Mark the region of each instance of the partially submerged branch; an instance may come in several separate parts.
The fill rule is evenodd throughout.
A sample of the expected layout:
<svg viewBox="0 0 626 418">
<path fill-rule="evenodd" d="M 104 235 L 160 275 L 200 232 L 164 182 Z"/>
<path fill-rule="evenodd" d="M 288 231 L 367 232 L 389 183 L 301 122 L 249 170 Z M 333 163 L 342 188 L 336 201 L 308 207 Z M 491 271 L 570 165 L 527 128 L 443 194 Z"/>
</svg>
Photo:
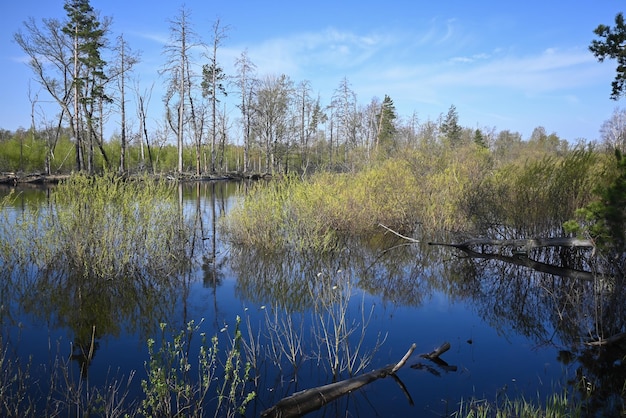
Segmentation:
<svg viewBox="0 0 626 418">
<path fill-rule="evenodd" d="M 283 418 L 292 417 L 299 417 L 305 414 L 316 410 L 338 398 L 345 395 L 370 383 L 375 380 L 389 376 L 394 376 L 397 371 L 404 365 L 416 347 L 414 343 L 399 362 L 365 374 L 341 381 L 326 385 L 297 392 L 281 400 L 272 407 L 260 413 L 262 417 L 279 417 Z"/>
<path fill-rule="evenodd" d="M 415 239 L 401 234 L 382 224 L 379 224 L 379 225 L 388 231 L 399 237 L 409 241 L 413 243 L 419 243 L 420 241 Z"/>
<path fill-rule="evenodd" d="M 429 353 L 419 355 L 421 357 L 429 360 L 445 372 L 457 372 L 457 366 L 452 366 L 440 358 L 441 355 L 449 350 L 451 346 L 449 342 L 444 342 L 444 343 Z M 423 363 L 417 363 L 410 366 L 411 368 L 421 370 L 425 370 L 436 376 L 440 376 L 441 375 L 435 368 Z"/>
<path fill-rule="evenodd" d="M 449 350 L 451 346 L 449 342 L 444 342 L 444 343 L 431 352 L 426 354 L 421 354 L 420 357 L 425 358 L 432 360 L 438 358 L 444 353 Z"/>
</svg>

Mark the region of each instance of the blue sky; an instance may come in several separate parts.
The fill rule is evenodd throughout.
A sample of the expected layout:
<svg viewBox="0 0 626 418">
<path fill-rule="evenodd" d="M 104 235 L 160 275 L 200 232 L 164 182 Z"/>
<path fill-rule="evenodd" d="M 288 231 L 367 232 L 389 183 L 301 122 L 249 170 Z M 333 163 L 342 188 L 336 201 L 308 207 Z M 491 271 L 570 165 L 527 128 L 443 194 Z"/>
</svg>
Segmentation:
<svg viewBox="0 0 626 418">
<path fill-rule="evenodd" d="M 229 27 L 228 35 L 218 52 L 219 63 L 232 74 L 234 60 L 245 50 L 256 65 L 259 76 L 285 73 L 296 83 L 308 79 L 314 92 L 319 93 L 323 104 L 327 104 L 343 77 L 347 78 L 360 103 L 367 104 L 374 97 L 391 96 L 399 115 L 409 117 L 415 111 L 420 121 L 435 120 L 455 104 L 462 126 L 517 131 L 527 140 L 535 127 L 540 126 L 572 142 L 582 137 L 590 141 L 598 138 L 600 126 L 622 102 L 609 100 L 615 68 L 614 62 L 598 63 L 588 49 L 595 27 L 600 23 L 612 25 L 616 14 L 622 10 L 620 2 L 601 0 L 571 2 L 557 1 L 421 1 L 319 0 L 314 2 L 234 0 L 187 0 L 184 4 L 190 11 L 195 30 L 207 42 L 211 42 L 211 28 L 216 19 Z M 142 61 L 134 71 L 145 89 L 155 82 L 149 118 L 161 119 L 163 79 L 157 73 L 164 63 L 163 46 L 169 35 L 169 20 L 179 13 L 182 2 L 154 0 L 91 0 L 91 5 L 105 16 L 112 16 L 114 36 L 123 32 L 132 49 L 141 51 Z M 29 81 L 32 77 L 23 54 L 12 37 L 27 18 L 64 17 L 63 0 L 24 0 L 5 2 L 0 7 L 0 128 L 12 130 L 30 125 Z M 30 91 L 37 92 L 40 88 L 31 80 Z M 234 109 L 231 118 L 235 120 L 237 115 Z M 45 100 L 45 93 L 41 92 L 39 98 Z"/>
</svg>

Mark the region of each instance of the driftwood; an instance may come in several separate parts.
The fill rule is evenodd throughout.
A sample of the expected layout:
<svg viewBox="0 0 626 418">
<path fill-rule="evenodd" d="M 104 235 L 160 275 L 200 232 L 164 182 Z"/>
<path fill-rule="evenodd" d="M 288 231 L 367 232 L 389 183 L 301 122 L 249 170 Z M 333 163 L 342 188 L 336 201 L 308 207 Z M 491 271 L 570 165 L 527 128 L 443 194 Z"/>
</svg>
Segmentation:
<svg viewBox="0 0 626 418">
<path fill-rule="evenodd" d="M 260 413 L 262 417 L 279 417 L 283 418 L 292 417 L 299 417 L 305 414 L 316 410 L 336 399 L 364 386 L 375 380 L 389 376 L 395 376 L 395 374 L 406 362 L 416 347 L 414 343 L 399 362 L 368 373 L 338 382 L 298 392 L 284 398 L 270 408 Z"/>
<path fill-rule="evenodd" d="M 605 277 L 605 274 L 591 272 L 567 267 L 562 267 L 540 262 L 533 260 L 522 254 L 518 254 L 510 256 L 478 252 L 467 248 L 458 248 L 472 258 L 490 260 L 496 260 L 533 269 L 538 272 L 579 280 L 593 280 L 600 277 Z"/>
<path fill-rule="evenodd" d="M 383 227 L 383 228 L 397 236 L 406 240 L 413 243 L 419 243 L 420 241 L 415 239 L 401 234 L 386 226 L 382 224 L 379 224 L 379 226 Z"/>
<path fill-rule="evenodd" d="M 25 185 L 30 184 L 40 185 L 41 184 L 55 184 L 67 179 L 71 176 L 69 175 L 48 175 L 36 173 L 27 175 L 11 173 L 0 173 L 0 184 L 15 186 L 16 185 L 21 184 Z"/>
</svg>

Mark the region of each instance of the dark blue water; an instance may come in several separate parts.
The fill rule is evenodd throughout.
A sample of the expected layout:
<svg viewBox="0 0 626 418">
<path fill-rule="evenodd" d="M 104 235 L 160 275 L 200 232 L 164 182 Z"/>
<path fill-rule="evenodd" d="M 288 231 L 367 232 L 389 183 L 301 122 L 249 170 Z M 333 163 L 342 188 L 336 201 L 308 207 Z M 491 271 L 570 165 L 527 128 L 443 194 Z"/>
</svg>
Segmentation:
<svg viewBox="0 0 626 418">
<path fill-rule="evenodd" d="M 116 333 L 98 336 L 98 348 L 88 369 L 88 385 L 101 386 L 133 377 L 128 387 L 129 399 L 142 397 L 140 382 L 146 378 L 147 338 L 158 336 L 158 324 L 165 321 L 172 330 L 182 329 L 191 320 L 201 324 L 200 331 L 228 341 L 238 316 L 256 332 L 267 335 L 267 318 L 275 308 L 283 317 L 290 314 L 303 339 L 301 364 L 297 373 L 287 364 L 278 367 L 266 358 L 258 374 L 257 399 L 249 406 L 247 415 L 256 416 L 281 398 L 296 391 L 332 382 L 333 378 L 326 360 L 315 359 L 316 345 L 312 331 L 319 318 L 312 309 L 314 302 L 303 290 L 318 278 L 318 272 L 337 281 L 345 290 L 348 280 L 351 284 L 347 322 L 357 325 L 351 343 L 356 345 L 361 334 L 360 325 L 369 318 L 361 350 L 364 354 L 383 341 L 365 371 L 370 371 L 398 361 L 414 342 L 417 346 L 413 355 L 397 375 L 406 388 L 406 395 L 392 378 L 381 379 L 329 405 L 310 416 L 442 416 L 458 411 L 460 403 L 473 399 L 495 402 L 518 397 L 540 403 L 549 395 L 568 387 L 568 379 L 573 379 L 580 364 L 559 362 L 559 354 L 570 349 L 579 354 L 556 328 L 551 311 L 555 301 L 536 284 L 547 279 L 522 268 L 497 270 L 496 262 L 457 259 L 449 249 L 433 249 L 425 245 L 391 251 L 378 258 L 385 248 L 363 248 L 351 252 L 349 257 L 323 261 L 266 259 L 234 247 L 223 240 L 212 221 L 223 216 L 241 199 L 241 185 L 219 184 L 200 188 L 192 187 L 183 194 L 186 211 L 202 217 L 205 238 L 197 247 L 198 264 L 185 274 L 161 302 L 160 317 L 143 318 L 150 324 L 139 325 L 136 319 L 120 318 Z M 3 341 L 11 357 L 32 364 L 33 374 L 49 375 L 51 362 L 58 357 L 69 363 L 75 380 L 79 379 L 77 362 L 69 360 L 76 337 L 72 328 L 59 326 L 54 314 L 47 317 L 18 305 L 19 297 L 12 295 L 13 305 L 2 309 Z M 448 341 L 452 347 L 440 357 L 447 366 L 419 357 Z M 203 255 L 212 259 L 214 276 L 201 266 Z M 389 248 L 397 243 L 392 239 L 382 246 Z M 300 289 L 291 295 L 282 288 Z M 503 277 L 496 277 L 498 270 L 505 273 Z"/>
</svg>

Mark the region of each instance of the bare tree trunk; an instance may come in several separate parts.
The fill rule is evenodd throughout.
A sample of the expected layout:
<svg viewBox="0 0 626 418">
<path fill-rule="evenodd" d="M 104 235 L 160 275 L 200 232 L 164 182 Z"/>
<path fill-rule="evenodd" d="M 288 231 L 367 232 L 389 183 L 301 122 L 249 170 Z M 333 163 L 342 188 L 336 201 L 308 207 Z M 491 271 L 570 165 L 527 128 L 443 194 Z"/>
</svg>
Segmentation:
<svg viewBox="0 0 626 418">
<path fill-rule="evenodd" d="M 127 145 L 126 122 L 125 97 L 125 68 L 126 70 L 125 43 L 122 35 L 120 38 L 120 52 L 121 68 L 120 91 L 121 99 L 120 103 L 121 123 L 121 140 L 120 161 L 119 172 L 122 174 L 126 172 L 126 151 Z"/>
</svg>

